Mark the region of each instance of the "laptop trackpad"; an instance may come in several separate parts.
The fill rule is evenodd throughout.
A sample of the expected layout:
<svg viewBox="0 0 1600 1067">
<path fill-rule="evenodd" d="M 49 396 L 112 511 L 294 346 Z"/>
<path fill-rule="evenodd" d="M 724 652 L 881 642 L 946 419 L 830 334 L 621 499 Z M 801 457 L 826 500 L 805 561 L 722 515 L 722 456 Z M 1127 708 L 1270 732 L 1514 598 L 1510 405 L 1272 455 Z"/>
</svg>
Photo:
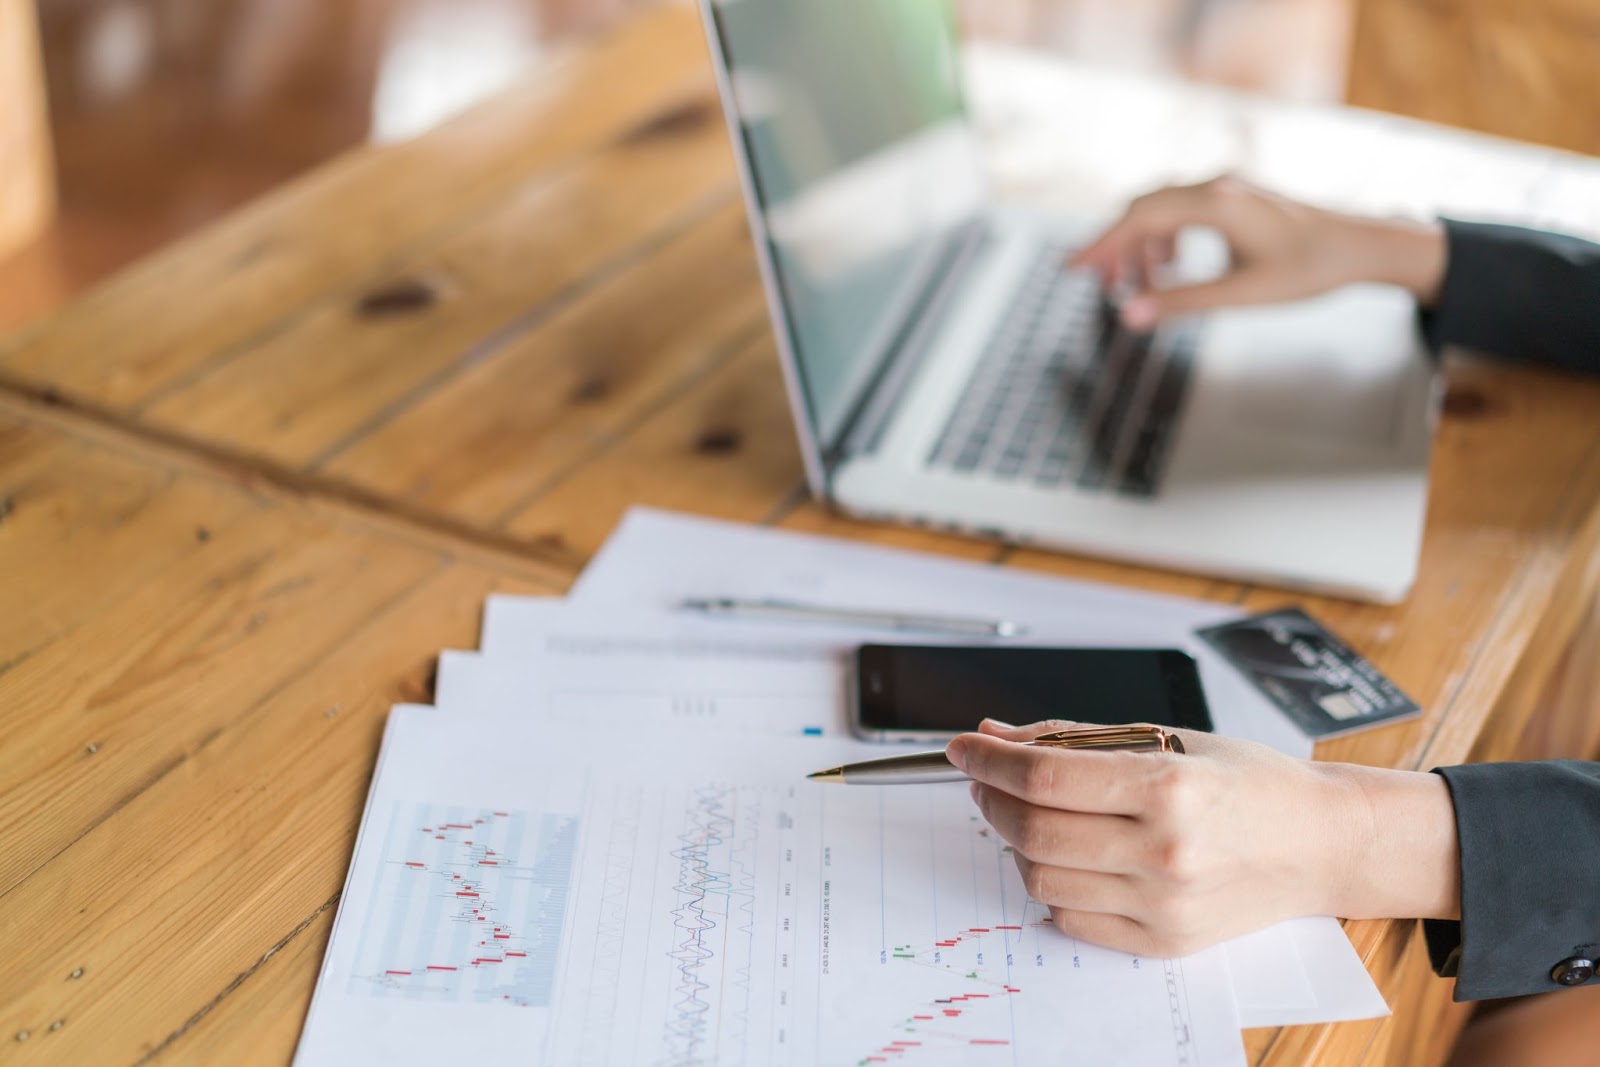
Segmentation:
<svg viewBox="0 0 1600 1067">
<path fill-rule="evenodd" d="M 1208 324 L 1203 343 L 1204 388 L 1209 397 L 1208 408 L 1234 426 L 1249 432 L 1378 448 L 1400 441 L 1406 414 L 1404 402 L 1419 356 L 1414 304 L 1400 290 L 1378 286 L 1353 286 L 1311 301 L 1219 313 Z"/>
</svg>

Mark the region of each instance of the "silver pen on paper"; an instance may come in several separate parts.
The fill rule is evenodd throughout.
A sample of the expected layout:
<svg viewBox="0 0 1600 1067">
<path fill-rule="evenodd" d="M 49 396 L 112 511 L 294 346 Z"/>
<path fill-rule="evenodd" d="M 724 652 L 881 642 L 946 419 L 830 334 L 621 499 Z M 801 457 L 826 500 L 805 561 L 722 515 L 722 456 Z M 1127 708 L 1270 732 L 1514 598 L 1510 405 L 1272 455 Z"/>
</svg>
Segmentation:
<svg viewBox="0 0 1600 1067">
<path fill-rule="evenodd" d="M 858 626 L 896 631 L 985 638 L 1009 638 L 1026 634 L 1025 626 L 1007 620 L 959 617 L 821 606 L 778 599 L 686 598 L 678 604 L 681 610 L 734 619 L 797 623 L 827 623 Z"/>
</svg>

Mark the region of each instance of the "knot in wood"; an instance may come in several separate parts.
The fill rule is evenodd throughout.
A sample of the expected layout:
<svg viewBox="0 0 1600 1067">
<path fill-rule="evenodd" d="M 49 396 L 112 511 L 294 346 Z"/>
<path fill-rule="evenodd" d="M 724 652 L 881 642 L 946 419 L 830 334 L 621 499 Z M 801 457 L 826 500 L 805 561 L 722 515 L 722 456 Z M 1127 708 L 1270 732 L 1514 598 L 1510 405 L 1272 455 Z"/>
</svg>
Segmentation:
<svg viewBox="0 0 1600 1067">
<path fill-rule="evenodd" d="M 400 279 L 363 295 L 358 305 L 358 313 L 365 318 L 379 318 L 422 311 L 433 305 L 437 299 L 437 294 L 432 286 L 420 279 Z"/>
<path fill-rule="evenodd" d="M 697 438 L 694 448 L 699 453 L 705 455 L 724 455 L 738 451 L 742 444 L 742 435 L 739 431 L 729 428 L 719 428 L 705 431 Z"/>
<path fill-rule="evenodd" d="M 713 120 L 719 107 L 710 97 L 701 97 L 682 102 L 655 114 L 626 133 L 621 139 L 623 143 L 633 144 L 682 135 L 697 130 Z"/>
</svg>

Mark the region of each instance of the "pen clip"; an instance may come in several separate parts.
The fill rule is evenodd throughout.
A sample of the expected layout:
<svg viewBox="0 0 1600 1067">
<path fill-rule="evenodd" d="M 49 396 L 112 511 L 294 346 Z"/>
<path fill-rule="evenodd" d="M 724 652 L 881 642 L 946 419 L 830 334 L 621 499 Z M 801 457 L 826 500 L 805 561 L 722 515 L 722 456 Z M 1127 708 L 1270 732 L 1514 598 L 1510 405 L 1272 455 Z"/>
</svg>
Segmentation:
<svg viewBox="0 0 1600 1067">
<path fill-rule="evenodd" d="M 1185 753 L 1180 737 L 1159 727 L 1148 725 L 1125 726 L 1073 729 L 1043 734 L 1029 744 L 1047 747 L 1090 749 L 1136 750 Z"/>
</svg>

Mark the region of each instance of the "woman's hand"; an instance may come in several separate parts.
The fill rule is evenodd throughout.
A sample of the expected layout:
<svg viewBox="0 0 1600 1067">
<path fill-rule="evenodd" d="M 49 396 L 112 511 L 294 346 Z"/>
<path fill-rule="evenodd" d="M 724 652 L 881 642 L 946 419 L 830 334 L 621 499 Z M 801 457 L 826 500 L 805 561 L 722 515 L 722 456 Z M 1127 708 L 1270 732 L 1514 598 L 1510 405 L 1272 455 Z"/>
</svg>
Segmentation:
<svg viewBox="0 0 1600 1067">
<path fill-rule="evenodd" d="M 1459 911 L 1458 862 L 1453 808 L 1445 781 L 1435 775 L 1300 761 L 1252 743 L 1180 730 L 1187 755 L 1035 748 L 1018 743 L 1071 725 L 1053 721 L 1020 729 L 986 721 L 981 733 L 963 735 L 949 744 L 950 759 L 974 779 L 973 795 L 984 816 L 1011 848 L 1031 898 L 1050 907 L 1055 927 L 1082 940 L 1146 956 L 1182 955 L 1290 917 L 1323 914 L 1351 917 L 1452 917 Z"/>
<path fill-rule="evenodd" d="M 1165 188 L 1136 199 L 1118 222 L 1073 258 L 1073 265 L 1099 268 L 1110 283 L 1144 286 L 1121 306 L 1125 323 L 1132 329 L 1147 330 L 1168 317 L 1226 306 L 1278 302 L 1308 297 L 1359 280 L 1404 286 L 1426 307 L 1436 300 L 1448 254 L 1441 225 L 1348 216 L 1293 201 L 1228 175 L 1196 185 Z M 1168 289 L 1150 288 L 1144 282 L 1172 257 L 1177 232 L 1193 225 L 1219 230 L 1231 249 L 1231 271 L 1214 281 Z"/>
</svg>

